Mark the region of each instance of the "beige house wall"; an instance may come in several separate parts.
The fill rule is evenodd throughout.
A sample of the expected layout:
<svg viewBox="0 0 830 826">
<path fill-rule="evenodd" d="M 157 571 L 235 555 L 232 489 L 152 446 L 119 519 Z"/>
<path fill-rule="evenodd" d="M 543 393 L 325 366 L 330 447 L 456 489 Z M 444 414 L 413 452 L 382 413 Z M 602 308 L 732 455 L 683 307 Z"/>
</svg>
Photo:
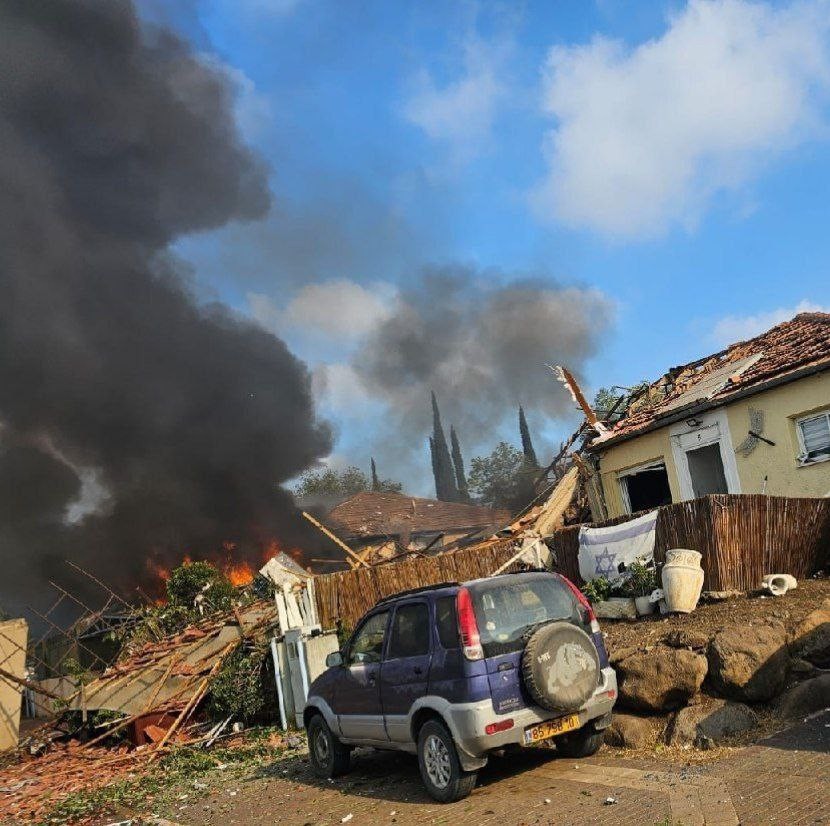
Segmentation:
<svg viewBox="0 0 830 826">
<path fill-rule="evenodd" d="M 25 619 L 15 619 L 0 623 L 0 668 L 22 679 L 25 678 L 25 664 L 28 628 Z M 12 681 L 0 676 L 0 752 L 16 747 L 19 739 L 19 729 L 22 701 L 22 687 Z"/>
<path fill-rule="evenodd" d="M 58 677 L 54 678 L 48 678 L 38 681 L 37 684 L 46 690 L 67 700 L 77 692 L 78 687 L 73 680 L 68 677 Z M 45 695 L 33 692 L 35 718 L 51 718 L 55 716 L 56 701 Z"/>
<path fill-rule="evenodd" d="M 735 455 L 741 493 L 761 493 L 767 476 L 766 492 L 771 495 L 795 497 L 818 497 L 830 495 L 830 460 L 800 467 L 797 458 L 800 451 L 796 426 L 797 418 L 830 408 L 830 370 L 752 395 L 722 407 L 726 414 L 733 450 L 745 437 L 749 428 L 749 411 L 750 407 L 763 411 L 765 420 L 763 436 L 775 442 L 775 447 L 760 442 L 748 457 Z M 600 474 L 610 518 L 626 513 L 620 489 L 619 476 L 622 471 L 660 460 L 665 461 L 673 502 L 682 501 L 681 490 L 673 455 L 670 434 L 670 425 L 610 447 L 600 453 Z"/>
</svg>

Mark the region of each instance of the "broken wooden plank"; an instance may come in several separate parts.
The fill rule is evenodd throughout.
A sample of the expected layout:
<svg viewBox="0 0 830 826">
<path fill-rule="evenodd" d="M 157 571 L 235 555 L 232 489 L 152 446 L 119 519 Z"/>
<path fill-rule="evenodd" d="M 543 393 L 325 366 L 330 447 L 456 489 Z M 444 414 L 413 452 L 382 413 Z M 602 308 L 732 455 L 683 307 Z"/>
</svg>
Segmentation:
<svg viewBox="0 0 830 826">
<path fill-rule="evenodd" d="M 344 550 L 353 561 L 358 565 L 362 565 L 369 567 L 367 562 L 355 553 L 349 546 L 311 515 L 303 510 L 301 515 L 318 528 L 325 535 L 337 544 L 340 548 Z"/>
</svg>

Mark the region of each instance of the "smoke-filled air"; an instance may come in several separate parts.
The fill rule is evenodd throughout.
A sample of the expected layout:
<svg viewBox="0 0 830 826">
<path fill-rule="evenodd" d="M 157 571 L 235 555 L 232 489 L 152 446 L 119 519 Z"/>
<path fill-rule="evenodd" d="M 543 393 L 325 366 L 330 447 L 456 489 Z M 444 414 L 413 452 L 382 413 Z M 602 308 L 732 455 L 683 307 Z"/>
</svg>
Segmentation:
<svg viewBox="0 0 830 826">
<path fill-rule="evenodd" d="M 282 341 L 219 304 L 203 305 L 194 300 L 184 268 L 167 251 L 177 236 L 265 215 L 270 203 L 266 166 L 242 144 L 232 117 L 232 88 L 220 70 L 201 61 L 186 44 L 168 31 L 142 26 L 129 2 L 76 3 L 3 0 L 0 10 L 0 397 L 0 604 L 9 612 L 37 599 L 48 577 L 71 575 L 63 559 L 85 564 L 116 587 L 143 581 L 149 558 L 175 564 L 185 552 L 220 553 L 224 543 L 237 543 L 237 553 L 257 558 L 264 543 L 277 539 L 291 546 L 301 529 L 290 496 L 279 485 L 331 450 L 330 430 L 315 417 L 308 371 Z"/>
</svg>

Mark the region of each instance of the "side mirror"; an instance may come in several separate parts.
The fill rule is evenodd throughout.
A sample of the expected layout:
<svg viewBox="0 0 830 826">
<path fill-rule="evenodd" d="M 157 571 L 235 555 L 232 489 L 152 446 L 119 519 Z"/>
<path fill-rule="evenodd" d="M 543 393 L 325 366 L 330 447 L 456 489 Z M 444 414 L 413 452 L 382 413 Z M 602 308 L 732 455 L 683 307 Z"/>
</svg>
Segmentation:
<svg viewBox="0 0 830 826">
<path fill-rule="evenodd" d="M 325 662 L 326 666 L 330 668 L 332 667 L 343 666 L 343 657 L 340 651 L 336 651 L 328 654 Z"/>
</svg>

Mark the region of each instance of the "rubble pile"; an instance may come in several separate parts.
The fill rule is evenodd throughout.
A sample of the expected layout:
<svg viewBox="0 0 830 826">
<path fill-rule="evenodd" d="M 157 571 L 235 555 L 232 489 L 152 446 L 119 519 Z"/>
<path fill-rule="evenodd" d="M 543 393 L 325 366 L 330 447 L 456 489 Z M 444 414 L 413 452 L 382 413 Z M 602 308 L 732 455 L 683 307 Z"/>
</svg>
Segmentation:
<svg viewBox="0 0 830 826">
<path fill-rule="evenodd" d="M 268 651 L 268 641 L 289 622 L 280 614 L 297 609 L 297 582 L 270 579 L 270 590 L 277 589 L 279 598 L 258 599 L 252 592 L 236 592 L 229 609 L 202 616 L 196 609 L 188 615 L 192 621 L 179 631 L 159 636 L 159 621 L 166 609 L 137 611 L 118 659 L 100 673 L 79 675 L 75 693 L 55 704 L 55 717 L 23 737 L 16 751 L 6 752 L 0 770 L 0 810 L 19 819 L 36 819 L 69 796 L 108 786 L 126 777 L 132 780 L 154 770 L 160 760 L 184 747 L 207 749 L 233 735 L 232 716 L 217 721 L 205 713 L 212 689 L 232 665 L 235 656 L 257 648 Z M 37 692 L 39 684 L 30 683 Z"/>
<path fill-rule="evenodd" d="M 37 757 L 30 757 L 0 770 L 0 806 L 5 814 L 19 820 L 38 820 L 54 803 L 71 794 L 107 785 L 127 776 L 146 771 L 148 766 L 143 754 L 130 749 L 126 745 L 116 748 L 99 747 L 86 749 L 75 740 L 65 744 L 51 744 L 47 754 Z"/>
</svg>

